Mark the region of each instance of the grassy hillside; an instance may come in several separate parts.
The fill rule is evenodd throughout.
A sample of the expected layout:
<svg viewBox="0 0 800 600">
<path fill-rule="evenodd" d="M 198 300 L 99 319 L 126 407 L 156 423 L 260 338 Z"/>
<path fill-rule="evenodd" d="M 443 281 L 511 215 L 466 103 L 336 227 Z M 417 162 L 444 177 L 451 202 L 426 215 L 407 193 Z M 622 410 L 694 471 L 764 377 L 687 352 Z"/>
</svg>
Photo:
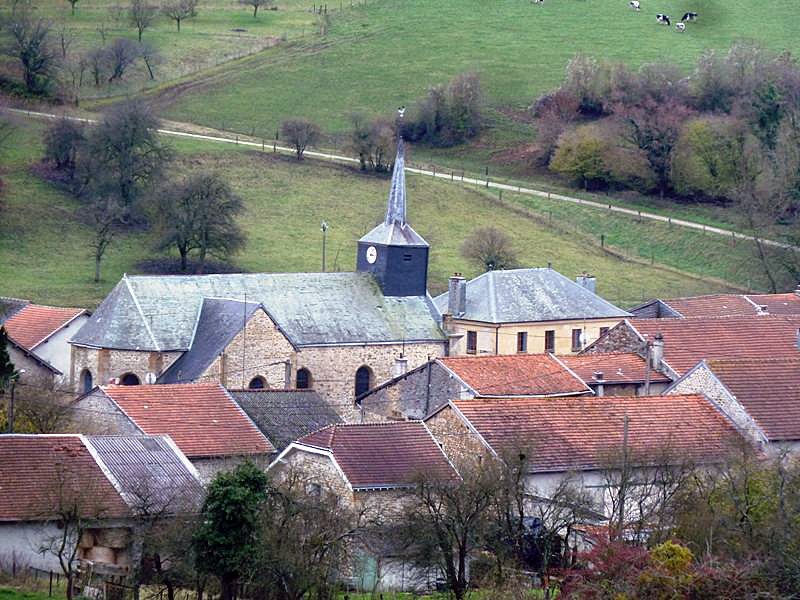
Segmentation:
<svg viewBox="0 0 800 600">
<path fill-rule="evenodd" d="M 328 221 L 328 269 L 353 270 L 355 263 L 355 241 L 384 216 L 389 179 L 361 175 L 352 169 L 308 160 L 300 164 L 290 158 L 227 146 L 184 141 L 173 143 L 180 157 L 178 172 L 206 170 L 222 172 L 246 201 L 247 213 L 241 221 L 249 236 L 248 246 L 235 260 L 241 268 L 252 271 L 315 271 L 321 268 L 320 220 Z M 706 293 L 730 288 L 725 285 L 697 279 L 675 271 L 621 260 L 602 249 L 589 228 L 575 227 L 572 217 L 557 215 L 550 224 L 548 209 L 534 207 L 538 212 L 529 214 L 508 194 L 500 204 L 495 195 L 422 177 L 408 176 L 409 220 L 432 245 L 429 280 L 432 292 L 443 291 L 448 275 L 457 270 L 471 276 L 478 273 L 459 254 L 460 243 L 475 229 L 490 222 L 512 234 L 522 264 L 536 267 L 549 263 L 569 277 L 588 270 L 597 275 L 599 292 L 614 302 L 626 305 L 640 301 L 643 297 Z M 91 306 L 97 303 L 125 272 L 134 273 L 136 262 L 153 256 L 154 236 L 148 232 L 120 232 L 103 261 L 103 282 L 92 283 L 92 261 L 87 244 L 91 231 L 81 220 L 80 206 L 70 197 L 41 182 L 29 169 L 40 156 L 41 125 L 21 122 L 3 156 L 5 191 L 0 230 L 0 295 L 23 297 L 46 303 Z M 714 247 L 720 240 L 685 238 L 675 231 L 676 244 L 691 246 L 703 243 L 706 251 L 724 255 Z M 732 281 L 745 287 L 746 275 L 740 271 Z M 687 261 L 687 271 L 697 266 L 697 261 Z M 644 230 L 641 238 L 653 236 L 653 231 Z"/>
<path fill-rule="evenodd" d="M 753 38 L 771 48 L 797 51 L 800 46 L 793 23 L 796 3 L 791 0 L 771 0 L 761 5 L 758 18 L 754 18 L 752 2 L 745 0 L 652 0 L 644 3 L 641 13 L 632 11 L 625 0 L 592 0 L 585 2 L 546 2 L 538 6 L 523 0 L 371 0 L 367 5 L 332 16 L 326 35 L 315 42 L 271 49 L 244 63 L 224 66 L 205 82 L 197 82 L 191 89 L 166 91 L 162 97 L 165 113 L 171 117 L 216 126 L 223 124 L 239 131 L 273 132 L 282 119 L 294 115 L 309 117 L 333 133 L 347 129 L 346 115 L 351 111 L 388 112 L 400 104 L 408 105 L 425 93 L 427 88 L 468 70 L 480 73 L 490 106 L 497 110 L 525 108 L 538 95 L 556 85 L 563 77 L 565 64 L 577 52 L 634 65 L 666 59 L 689 70 L 705 48 L 728 48 L 736 39 Z M 688 10 L 697 10 L 701 17 L 682 34 L 655 22 L 656 12 L 679 15 Z"/>
</svg>

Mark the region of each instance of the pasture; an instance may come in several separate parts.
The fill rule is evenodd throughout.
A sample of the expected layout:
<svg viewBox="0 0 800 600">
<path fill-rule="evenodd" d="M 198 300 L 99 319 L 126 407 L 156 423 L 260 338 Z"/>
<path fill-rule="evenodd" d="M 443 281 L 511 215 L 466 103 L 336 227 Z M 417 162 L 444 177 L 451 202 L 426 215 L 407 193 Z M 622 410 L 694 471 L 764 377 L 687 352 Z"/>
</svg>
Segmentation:
<svg viewBox="0 0 800 600">
<path fill-rule="evenodd" d="M 471 146 L 478 152 L 503 140 L 530 135 L 519 114 L 544 92 L 553 88 L 563 79 L 565 65 L 577 52 L 635 67 L 648 62 L 671 61 L 688 71 L 706 48 L 727 49 L 736 40 L 753 39 L 772 49 L 796 52 L 800 47 L 795 25 L 796 1 L 770 0 L 759 5 L 757 16 L 749 0 L 642 0 L 640 12 L 633 11 L 626 0 L 546 0 L 540 5 L 527 0 L 369 0 L 367 4 L 331 14 L 325 35 L 271 48 L 247 59 L 218 68 L 192 80 L 191 85 L 162 86 L 150 96 L 166 117 L 270 137 L 283 119 L 293 116 L 310 118 L 331 134 L 347 132 L 349 112 L 392 115 L 397 105 L 412 105 L 428 88 L 468 71 L 480 73 L 495 130 Z M 679 17 L 692 9 L 701 15 L 681 34 L 655 21 L 657 12 Z M 458 150 L 442 153 L 452 158 Z"/>
<path fill-rule="evenodd" d="M 457 270 L 473 277 L 478 272 L 460 256 L 460 244 L 475 229 L 491 222 L 511 235 L 523 266 L 551 265 L 570 277 L 588 270 L 598 276 L 598 292 L 623 306 L 639 303 L 642 297 L 688 295 L 730 290 L 731 286 L 715 280 L 701 279 L 691 272 L 717 278 L 730 274 L 733 286 L 761 288 L 751 261 L 742 260 L 748 251 L 742 243 L 733 252 L 723 240 L 655 225 L 640 228 L 579 207 L 549 219 L 549 207 L 520 204 L 526 199 L 505 194 L 503 202 L 483 191 L 418 176 L 408 176 L 409 220 L 431 244 L 429 284 L 432 294 L 444 291 L 448 276 Z M 328 221 L 327 268 L 347 271 L 355 268 L 355 241 L 384 216 L 389 179 L 362 175 L 350 168 L 308 160 L 298 163 L 293 158 L 207 142 L 171 141 L 180 158 L 169 176 L 202 171 L 220 171 L 246 202 L 247 212 L 240 221 L 250 238 L 245 250 L 233 258 L 237 266 L 250 271 L 315 271 L 321 269 L 321 219 Z M 102 282 L 92 283 L 93 265 L 88 243 L 92 235 L 77 201 L 36 177 L 30 169 L 40 157 L 42 125 L 19 120 L 13 138 L 1 153 L 5 186 L 0 231 L 0 295 L 22 297 L 49 304 L 95 306 L 125 272 L 135 273 L 139 261 L 156 256 L 153 233 L 145 231 L 119 232 L 102 263 Z M 635 263 L 601 249 L 596 233 L 577 221 L 577 215 L 587 223 L 606 224 L 627 237 L 616 249 L 634 257 Z M 649 265 L 649 240 L 656 237 L 677 250 L 661 255 L 654 266 Z M 682 272 L 671 265 L 686 248 L 694 249 Z M 703 256 L 718 256 L 719 264 L 703 260 Z"/>
</svg>

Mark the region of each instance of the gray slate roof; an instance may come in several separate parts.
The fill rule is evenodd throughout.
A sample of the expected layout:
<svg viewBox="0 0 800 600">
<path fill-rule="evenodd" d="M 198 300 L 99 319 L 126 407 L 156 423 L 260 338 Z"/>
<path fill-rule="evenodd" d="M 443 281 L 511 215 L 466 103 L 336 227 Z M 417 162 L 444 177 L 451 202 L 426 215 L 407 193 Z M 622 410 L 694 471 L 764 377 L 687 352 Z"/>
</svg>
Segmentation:
<svg viewBox="0 0 800 600">
<path fill-rule="evenodd" d="M 202 503 L 205 493 L 194 468 L 167 436 L 84 436 L 87 442 L 120 487 L 119 491 L 128 505 L 135 510 L 154 512 L 166 512 L 171 514 L 188 511 L 196 511 Z"/>
<path fill-rule="evenodd" d="M 233 300 L 204 298 L 189 351 L 181 355 L 159 378 L 157 383 L 179 383 L 195 381 L 228 345 L 257 309 L 262 308 L 260 304 Z"/>
<path fill-rule="evenodd" d="M 365 273 L 250 273 L 182 276 L 125 276 L 70 341 L 77 344 L 103 348 L 164 351 L 189 349 L 203 298 L 228 298 L 262 304 L 296 346 L 332 344 L 443 340 L 444 336 L 438 325 L 434 307 L 429 297 L 384 297 L 372 276 Z"/>
<path fill-rule="evenodd" d="M 466 283 L 466 310 L 463 319 L 491 323 L 509 323 L 591 318 L 625 318 L 631 314 L 613 305 L 554 270 L 549 268 L 528 268 L 522 269 L 489 271 Z M 439 311 L 446 314 L 448 308 L 448 293 L 446 292 L 433 300 Z"/>
<path fill-rule="evenodd" d="M 359 242 L 386 245 L 415 246 L 428 246 L 427 242 L 406 222 L 406 197 L 404 157 L 405 153 L 403 141 L 400 137 L 397 147 L 397 152 L 394 164 L 386 215 L 384 222 L 380 224 L 361 238 Z"/>
<path fill-rule="evenodd" d="M 329 425 L 343 422 L 340 416 L 313 390 L 229 390 L 229 393 L 279 452 L 296 440 Z"/>
</svg>

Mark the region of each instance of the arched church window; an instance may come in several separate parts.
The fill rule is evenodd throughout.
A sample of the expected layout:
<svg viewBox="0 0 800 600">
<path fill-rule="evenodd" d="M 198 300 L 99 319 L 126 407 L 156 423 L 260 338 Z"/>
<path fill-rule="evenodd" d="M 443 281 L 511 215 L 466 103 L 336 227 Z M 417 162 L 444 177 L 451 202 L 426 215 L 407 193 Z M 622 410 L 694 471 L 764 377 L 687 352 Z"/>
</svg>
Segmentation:
<svg viewBox="0 0 800 600">
<path fill-rule="evenodd" d="M 255 377 L 249 382 L 248 387 L 250 389 L 264 389 L 266 386 L 266 382 L 262 376 Z"/>
<path fill-rule="evenodd" d="M 371 386 L 371 376 L 372 374 L 370 368 L 366 366 L 362 366 L 356 371 L 355 384 L 355 396 L 357 397 L 369 390 Z"/>
<path fill-rule="evenodd" d="M 80 388 L 83 393 L 87 393 L 93 389 L 93 378 L 90 369 L 85 369 L 81 372 L 80 379 Z"/>
<path fill-rule="evenodd" d="M 121 377 L 120 382 L 123 385 L 132 386 L 141 384 L 139 379 L 138 376 L 133 373 L 126 373 Z"/>
<path fill-rule="evenodd" d="M 302 368 L 297 371 L 296 378 L 296 389 L 307 389 L 311 387 L 311 375 L 309 370 L 305 368 Z"/>
</svg>

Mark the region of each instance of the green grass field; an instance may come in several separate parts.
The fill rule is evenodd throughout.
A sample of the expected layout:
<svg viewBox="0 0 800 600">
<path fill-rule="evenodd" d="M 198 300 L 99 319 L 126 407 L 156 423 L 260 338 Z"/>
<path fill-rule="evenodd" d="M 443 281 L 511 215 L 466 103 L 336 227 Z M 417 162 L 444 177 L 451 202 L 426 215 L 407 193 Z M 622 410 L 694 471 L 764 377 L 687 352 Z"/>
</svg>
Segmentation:
<svg viewBox="0 0 800 600">
<path fill-rule="evenodd" d="M 371 0 L 366 6 L 334 15 L 326 35 L 317 41 L 269 50 L 247 62 L 246 68 L 226 67 L 193 93 L 165 96 L 164 109 L 169 117 L 216 126 L 224 122 L 235 130 L 272 132 L 283 118 L 295 115 L 314 119 L 330 132 L 346 131 L 348 111 L 390 112 L 398 105 L 414 103 L 432 85 L 446 82 L 459 73 L 474 71 L 480 74 L 491 109 L 520 109 L 561 81 L 567 61 L 578 52 L 635 66 L 665 59 L 689 70 L 705 48 L 728 48 L 735 39 L 752 38 L 773 49 L 797 51 L 800 45 L 792 20 L 797 4 L 791 0 L 772 0 L 760 5 L 758 18 L 754 18 L 752 3 L 745 0 L 654 0 L 643 3 L 642 12 L 631 11 L 626 0 L 551 1 L 537 6 L 526 0 Z M 675 16 L 694 9 L 701 15 L 682 35 L 656 23 L 655 14 L 661 11 Z"/>
<path fill-rule="evenodd" d="M 570 277 L 587 270 L 598 277 L 598 291 L 610 300 L 626 306 L 652 296 L 670 297 L 728 290 L 727 284 L 694 278 L 691 273 L 726 279 L 741 288 L 760 287 L 751 271 L 736 270 L 733 264 L 751 264 L 732 252 L 725 263 L 727 244 L 719 239 L 656 225 L 639 228 L 601 213 L 577 207 L 549 216 L 550 207 L 522 204 L 528 200 L 508 193 L 500 204 L 495 194 L 418 176 L 408 176 L 409 220 L 431 244 L 429 283 L 433 293 L 444 290 L 448 275 L 457 270 L 473 277 L 478 272 L 459 255 L 460 244 L 475 229 L 491 222 L 511 235 L 523 266 L 543 266 L 548 263 Z M 350 168 L 307 160 L 300 163 L 289 157 L 207 142 L 171 141 L 180 156 L 175 174 L 205 170 L 222 172 L 246 202 L 247 212 L 241 221 L 250 238 L 245 250 L 233 259 L 239 267 L 251 271 L 316 271 L 321 269 L 321 219 L 329 222 L 327 263 L 329 269 L 352 270 L 355 265 L 355 241 L 384 216 L 389 179 L 362 175 Z M 5 189 L 0 231 L 0 294 L 60 305 L 94 306 L 125 272 L 134 273 L 137 261 L 155 256 L 153 235 L 149 232 L 119 233 L 102 262 L 103 282 L 92 283 L 93 266 L 87 242 L 91 231 L 81 220 L 78 202 L 31 174 L 31 165 L 40 158 L 42 124 L 20 121 L 3 157 Z M 627 247 L 628 254 L 644 256 L 638 263 L 622 260 L 600 248 L 594 225 L 599 224 L 638 244 L 637 248 Z M 664 252 L 656 262 L 669 268 L 648 265 L 647 245 L 658 237 L 664 245 L 674 245 L 674 252 Z M 703 256 L 719 256 L 719 269 L 702 270 Z"/>
</svg>

